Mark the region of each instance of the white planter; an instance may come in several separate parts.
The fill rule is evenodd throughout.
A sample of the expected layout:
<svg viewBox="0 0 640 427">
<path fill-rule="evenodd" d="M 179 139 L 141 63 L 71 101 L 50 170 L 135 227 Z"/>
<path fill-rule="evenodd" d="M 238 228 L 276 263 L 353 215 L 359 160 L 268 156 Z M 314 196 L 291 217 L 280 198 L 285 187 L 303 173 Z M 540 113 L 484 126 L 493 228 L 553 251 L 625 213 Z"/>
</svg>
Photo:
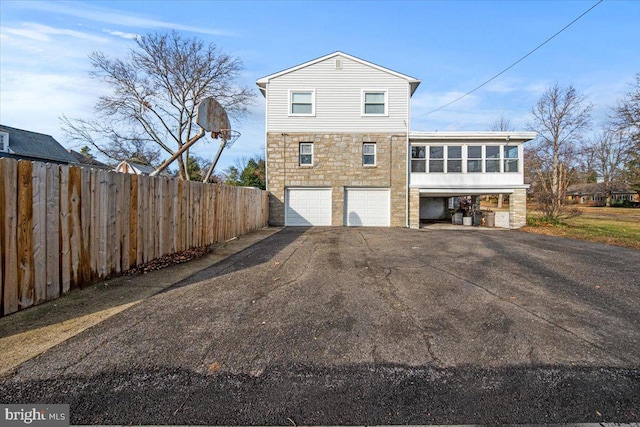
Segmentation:
<svg viewBox="0 0 640 427">
<path fill-rule="evenodd" d="M 463 217 L 462 220 L 462 224 L 466 226 L 471 226 L 472 224 L 472 217 Z"/>
</svg>

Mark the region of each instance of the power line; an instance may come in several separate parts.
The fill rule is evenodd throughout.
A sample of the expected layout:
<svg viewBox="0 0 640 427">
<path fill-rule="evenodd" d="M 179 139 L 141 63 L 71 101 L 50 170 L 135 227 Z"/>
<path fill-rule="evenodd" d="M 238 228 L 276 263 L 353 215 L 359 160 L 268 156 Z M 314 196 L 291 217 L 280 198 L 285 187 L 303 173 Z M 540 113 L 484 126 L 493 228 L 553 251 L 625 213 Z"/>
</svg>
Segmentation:
<svg viewBox="0 0 640 427">
<path fill-rule="evenodd" d="M 568 28 L 588 13 L 605 0 L 598 0 L 595 4 L 557 32 L 543 42 L 525 55 L 509 66 L 483 83 L 466 93 L 450 102 L 431 111 L 412 117 L 415 118 L 429 115 L 433 113 L 441 110 L 455 103 L 468 96 L 497 78 L 521 62 L 557 36 Z"/>
</svg>

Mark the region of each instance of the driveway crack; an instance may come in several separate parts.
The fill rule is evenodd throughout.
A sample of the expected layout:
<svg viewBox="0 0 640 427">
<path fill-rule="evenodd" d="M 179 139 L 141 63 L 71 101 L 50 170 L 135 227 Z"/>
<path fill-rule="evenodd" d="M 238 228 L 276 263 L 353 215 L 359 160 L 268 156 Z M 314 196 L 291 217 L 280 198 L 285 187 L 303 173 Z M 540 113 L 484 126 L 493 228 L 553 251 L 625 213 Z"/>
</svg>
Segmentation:
<svg viewBox="0 0 640 427">
<path fill-rule="evenodd" d="M 512 305 L 538 319 L 565 332 L 581 341 L 606 353 L 611 352 L 598 344 L 587 339 L 581 336 L 569 329 L 529 309 L 513 300 L 505 298 L 486 287 L 480 284 L 453 273 L 449 271 L 430 264 L 422 260 L 419 260 L 420 263 L 439 272 L 446 274 L 480 289 L 494 297 L 502 301 Z M 628 363 L 634 363 L 634 361 L 623 356 L 617 355 L 618 358 Z"/>
</svg>

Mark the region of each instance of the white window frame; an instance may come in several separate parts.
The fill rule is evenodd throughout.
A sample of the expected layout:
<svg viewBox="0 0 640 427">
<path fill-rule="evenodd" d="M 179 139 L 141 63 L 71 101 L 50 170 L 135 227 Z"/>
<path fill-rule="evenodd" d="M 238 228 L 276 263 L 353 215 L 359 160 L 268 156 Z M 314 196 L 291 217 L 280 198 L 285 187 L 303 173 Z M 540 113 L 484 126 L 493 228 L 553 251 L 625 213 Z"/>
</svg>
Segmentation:
<svg viewBox="0 0 640 427">
<path fill-rule="evenodd" d="M 362 165 L 365 167 L 375 167 L 377 164 L 377 147 L 375 142 L 363 142 L 362 149 Z M 365 154 L 365 146 L 373 146 L 373 154 Z M 374 163 L 370 164 L 365 163 L 365 156 L 373 156 L 373 162 Z"/>
<path fill-rule="evenodd" d="M 445 173 L 464 173 L 465 171 L 464 166 L 465 162 L 464 153 L 464 145 L 460 144 L 454 144 L 452 145 L 446 145 L 445 164 Z M 449 161 L 451 160 L 460 161 L 460 171 L 450 172 L 449 169 Z M 460 157 L 450 158 L 449 151 L 451 147 L 460 147 Z"/>
<path fill-rule="evenodd" d="M 411 172 L 412 173 L 427 173 L 428 167 L 427 159 L 428 157 L 428 146 L 425 144 L 411 144 L 410 162 Z M 420 147 L 424 149 L 424 158 L 414 158 L 413 155 L 413 147 Z M 414 171 L 413 168 L 413 163 L 414 161 L 418 162 L 419 161 L 424 163 L 424 171 Z"/>
<path fill-rule="evenodd" d="M 9 134 L 8 132 L 0 131 L 0 152 L 9 152 Z"/>
<path fill-rule="evenodd" d="M 502 146 L 502 172 L 509 174 L 520 173 L 521 168 L 520 157 L 521 159 L 520 146 L 515 144 L 506 144 Z M 505 153 L 507 147 L 515 147 L 517 154 L 516 158 L 506 158 Z M 507 171 L 507 161 L 515 161 L 516 167 L 516 171 Z"/>
<path fill-rule="evenodd" d="M 446 173 L 446 163 L 447 159 L 446 154 L 447 147 L 446 144 L 441 143 L 439 144 L 427 145 L 427 149 L 426 154 L 427 158 L 426 169 L 427 173 L 435 173 L 439 174 L 442 173 Z M 437 147 L 442 147 L 442 158 L 437 158 L 431 159 L 431 149 Z M 442 171 L 437 171 L 431 172 L 431 160 L 438 161 L 442 161 Z"/>
<path fill-rule="evenodd" d="M 368 117 L 383 117 L 388 116 L 389 109 L 388 98 L 388 89 L 384 89 L 366 88 L 367 89 L 362 89 L 361 94 L 361 115 Z M 371 93 L 384 93 L 384 113 L 365 113 L 365 105 L 366 94 Z"/>
<path fill-rule="evenodd" d="M 313 165 L 314 157 L 314 153 L 313 142 L 306 141 L 304 142 L 300 142 L 299 145 L 299 166 L 306 167 L 312 167 Z M 302 160 L 302 156 L 305 155 L 310 155 L 311 159 L 310 163 L 303 163 Z M 304 153 L 303 155 L 302 149 L 303 145 L 308 146 L 311 148 L 310 153 Z"/>
<path fill-rule="evenodd" d="M 410 144 L 411 151 L 415 147 L 425 147 L 425 158 L 421 159 L 413 158 L 412 151 L 410 155 L 411 166 L 411 173 L 438 173 L 489 174 L 513 174 L 522 173 L 523 158 L 522 160 L 523 150 L 521 144 L 488 143 L 480 144 L 449 144 L 444 142 L 424 143 L 419 142 Z M 453 146 L 462 146 L 462 158 L 451 159 L 449 155 L 449 148 Z M 449 160 L 461 160 L 462 172 L 450 172 L 448 165 Z M 443 158 L 431 159 L 431 147 L 443 147 Z M 432 172 L 430 164 L 431 160 L 443 161 L 443 171 L 439 172 Z M 506 172 L 505 165 L 506 160 L 517 160 L 518 167 L 517 171 Z M 517 147 L 517 158 L 506 158 L 504 153 L 507 146 Z M 481 171 L 470 172 L 468 166 L 469 160 L 479 161 L 481 166 Z M 487 146 L 497 146 L 499 157 L 491 158 L 487 158 Z M 417 172 L 413 170 L 413 161 L 425 161 L 425 172 Z M 481 152 L 481 157 L 477 158 L 469 158 L 469 149 L 472 147 L 479 147 Z M 486 168 L 487 160 L 494 161 L 499 166 L 499 170 L 488 172 Z"/>
<path fill-rule="evenodd" d="M 288 116 L 294 116 L 308 117 L 315 116 L 315 111 L 316 113 L 315 106 L 316 102 L 315 89 L 290 89 L 288 93 Z M 309 93 L 311 96 L 311 113 L 293 113 L 293 94 L 297 93 Z"/>
<path fill-rule="evenodd" d="M 464 169 L 465 173 L 478 174 L 485 173 L 485 168 L 484 155 L 485 151 L 484 149 L 484 145 L 475 145 L 467 144 L 466 149 L 464 161 Z M 480 161 L 480 171 L 468 171 L 468 161 Z M 480 148 L 480 158 L 473 157 L 475 158 L 469 158 L 469 148 L 476 147 Z"/>
</svg>

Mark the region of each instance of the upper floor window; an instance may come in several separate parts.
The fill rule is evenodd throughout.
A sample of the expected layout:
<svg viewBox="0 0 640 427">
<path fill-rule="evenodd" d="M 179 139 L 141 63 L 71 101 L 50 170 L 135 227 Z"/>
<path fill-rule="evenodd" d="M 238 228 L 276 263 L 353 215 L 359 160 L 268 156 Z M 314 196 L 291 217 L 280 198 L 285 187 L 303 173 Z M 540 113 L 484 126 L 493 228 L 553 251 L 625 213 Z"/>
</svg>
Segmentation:
<svg viewBox="0 0 640 427">
<path fill-rule="evenodd" d="M 363 143 L 363 166 L 376 166 L 376 143 Z"/>
<path fill-rule="evenodd" d="M 9 139 L 9 134 L 6 132 L 0 132 L 0 152 L 6 152 L 8 151 Z"/>
<path fill-rule="evenodd" d="M 362 113 L 364 115 L 387 115 L 387 92 L 384 90 L 364 90 L 362 96 L 363 100 Z"/>
<path fill-rule="evenodd" d="M 510 146 L 508 145 L 503 147 L 504 149 L 504 172 L 518 172 L 518 146 Z"/>
<path fill-rule="evenodd" d="M 289 113 L 290 115 L 313 116 L 315 113 L 315 91 L 311 90 L 291 90 L 290 93 L 290 108 Z"/>
<path fill-rule="evenodd" d="M 299 145 L 299 162 L 300 166 L 313 166 L 313 143 L 309 142 L 301 142 Z"/>
</svg>

